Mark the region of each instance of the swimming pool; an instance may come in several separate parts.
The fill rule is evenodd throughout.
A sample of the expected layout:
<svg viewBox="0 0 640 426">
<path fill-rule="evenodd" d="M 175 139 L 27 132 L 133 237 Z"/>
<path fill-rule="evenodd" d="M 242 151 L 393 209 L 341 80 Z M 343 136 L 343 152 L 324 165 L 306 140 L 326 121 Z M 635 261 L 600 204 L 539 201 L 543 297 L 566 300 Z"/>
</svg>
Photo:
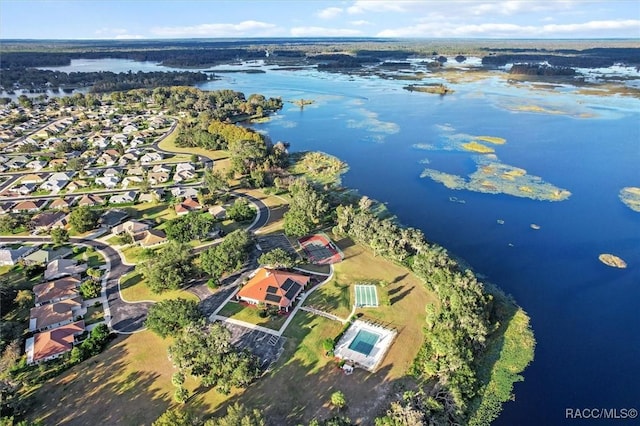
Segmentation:
<svg viewBox="0 0 640 426">
<path fill-rule="evenodd" d="M 381 336 L 377 334 L 363 329 L 360 329 L 357 334 L 349 346 L 349 349 L 367 356 L 370 354 L 373 348 L 378 341 Z"/>
</svg>

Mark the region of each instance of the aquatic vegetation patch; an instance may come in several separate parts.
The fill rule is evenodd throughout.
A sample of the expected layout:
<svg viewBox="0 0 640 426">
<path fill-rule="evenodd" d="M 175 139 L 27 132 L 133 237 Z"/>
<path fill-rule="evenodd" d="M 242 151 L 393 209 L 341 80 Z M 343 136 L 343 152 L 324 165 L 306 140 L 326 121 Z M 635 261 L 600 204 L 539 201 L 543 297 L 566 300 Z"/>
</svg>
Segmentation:
<svg viewBox="0 0 640 426">
<path fill-rule="evenodd" d="M 619 197 L 622 202 L 628 207 L 636 212 L 640 212 L 640 187 L 626 187 L 619 191 Z"/>
<path fill-rule="evenodd" d="M 505 194 L 518 197 L 549 201 L 561 201 L 569 198 L 571 192 L 548 183 L 537 176 L 527 174 L 525 170 L 480 156 L 477 160 L 477 170 L 465 178 L 454 174 L 445 173 L 428 167 L 422 172 L 421 177 L 427 177 L 444 185 L 448 188 L 458 190 L 464 189 L 477 192 L 497 194 Z"/>
<path fill-rule="evenodd" d="M 482 141 L 498 145 L 502 145 L 506 143 L 506 139 L 500 137 L 490 136 L 476 136 L 475 138 L 481 141 Z"/>
<path fill-rule="evenodd" d="M 296 174 L 301 174 L 306 176 L 313 181 L 323 184 L 340 184 L 341 175 L 348 171 L 348 165 L 344 162 L 333 156 L 322 152 L 301 152 L 291 154 L 290 158 L 293 164 L 290 168 L 291 173 Z"/>
<path fill-rule="evenodd" d="M 484 154 L 489 153 L 494 153 L 495 151 L 494 149 L 485 145 L 479 143 L 475 141 L 471 141 L 473 142 L 466 143 L 461 146 L 466 150 Z"/>
<path fill-rule="evenodd" d="M 477 142 L 482 141 L 499 145 L 506 144 L 506 139 L 495 136 L 477 136 L 461 133 L 454 133 L 455 129 L 448 125 L 437 126 L 442 133 L 442 138 L 435 144 L 419 143 L 412 146 L 417 149 L 439 151 L 457 151 L 482 153 L 473 157 L 476 164 L 476 170 L 466 177 L 443 172 L 432 168 L 425 168 L 420 177 L 427 177 L 444 185 L 448 188 L 458 190 L 463 189 L 478 192 L 509 195 L 537 200 L 560 201 L 567 199 L 572 193 L 568 190 L 557 187 L 544 181 L 541 177 L 530 175 L 524 169 L 502 163 L 494 153 L 496 149 Z"/>
</svg>

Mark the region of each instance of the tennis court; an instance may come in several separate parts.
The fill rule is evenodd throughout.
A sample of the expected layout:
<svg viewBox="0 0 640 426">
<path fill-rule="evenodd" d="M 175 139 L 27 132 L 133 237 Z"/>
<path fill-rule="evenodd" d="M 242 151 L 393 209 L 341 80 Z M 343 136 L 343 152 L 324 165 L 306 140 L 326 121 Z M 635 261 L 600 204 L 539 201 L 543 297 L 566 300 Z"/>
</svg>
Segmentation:
<svg viewBox="0 0 640 426">
<path fill-rule="evenodd" d="M 343 254 L 341 251 L 325 234 L 321 233 L 299 239 L 298 241 L 310 262 L 319 265 L 337 263 L 343 260 Z"/>
<path fill-rule="evenodd" d="M 373 285 L 354 285 L 355 295 L 355 303 L 356 307 L 379 307 L 376 287 Z"/>
</svg>

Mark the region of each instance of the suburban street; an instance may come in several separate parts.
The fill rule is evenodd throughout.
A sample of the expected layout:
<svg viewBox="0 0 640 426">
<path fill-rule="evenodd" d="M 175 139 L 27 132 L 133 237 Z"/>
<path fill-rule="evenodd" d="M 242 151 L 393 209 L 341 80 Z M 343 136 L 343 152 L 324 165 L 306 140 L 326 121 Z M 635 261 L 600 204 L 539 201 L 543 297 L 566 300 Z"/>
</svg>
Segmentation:
<svg viewBox="0 0 640 426">
<path fill-rule="evenodd" d="M 124 334 L 134 333 L 143 329 L 148 309 L 154 303 L 150 301 L 130 302 L 123 300 L 120 292 L 119 283 L 120 278 L 134 270 L 134 266 L 124 264 L 120 253 L 108 244 L 93 239 L 79 238 L 70 238 L 70 244 L 82 244 L 91 246 L 102 253 L 105 258 L 107 266 L 107 272 L 103 281 L 102 294 L 106 301 L 105 312 L 105 318 L 111 317 L 108 324 L 114 332 Z M 258 209 L 257 219 L 247 228 L 253 232 L 266 224 L 269 218 L 269 211 L 267 206 L 257 198 L 248 195 L 233 193 L 235 197 L 244 196 Z M 31 243 L 51 243 L 50 237 L 31 236 L 22 236 L 8 237 L 0 237 L 0 243 L 26 242 Z M 199 253 L 203 249 L 196 249 L 193 253 Z"/>
</svg>

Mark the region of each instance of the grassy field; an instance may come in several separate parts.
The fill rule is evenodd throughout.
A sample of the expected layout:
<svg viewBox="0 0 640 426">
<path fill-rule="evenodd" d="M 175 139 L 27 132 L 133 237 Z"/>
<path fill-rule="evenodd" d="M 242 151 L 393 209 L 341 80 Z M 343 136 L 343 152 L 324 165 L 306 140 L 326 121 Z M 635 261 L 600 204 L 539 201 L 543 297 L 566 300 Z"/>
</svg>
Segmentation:
<svg viewBox="0 0 640 426">
<path fill-rule="evenodd" d="M 30 420 L 39 419 L 48 425 L 59 424 L 83 426 L 89 424 L 132 425 L 149 425 L 169 407 L 176 405 L 172 400 L 172 395 L 175 389 L 171 383 L 171 375 L 176 371 L 167 357 L 166 350 L 171 341 L 162 339 L 149 331 L 145 331 L 131 335 L 119 337 L 102 353 L 72 368 L 58 377 L 51 380 L 38 389 L 30 392 L 33 396 L 31 403 Z M 226 397 L 210 390 L 206 392 L 198 391 L 187 406 L 196 409 L 199 413 L 209 412 L 217 407 Z M 197 383 L 188 376 L 185 386 L 191 393 L 197 390 Z"/>
<path fill-rule="evenodd" d="M 228 151 L 218 150 L 214 151 L 201 148 L 197 147 L 191 147 L 183 148 L 175 146 L 175 141 L 177 136 L 177 132 L 175 131 L 157 145 L 164 150 L 178 153 L 193 154 L 205 156 L 217 162 L 221 160 L 227 159 L 228 155 Z"/>
<path fill-rule="evenodd" d="M 375 318 L 392 323 L 399 331 L 398 337 L 377 372 L 372 373 L 357 369 L 350 377 L 343 374 L 335 359 L 325 356 L 322 347 L 322 340 L 338 336 L 343 326 L 339 322 L 299 311 L 285 332 L 285 351 L 271 371 L 247 389 L 224 396 L 210 390 L 199 391 L 185 406 L 205 415 L 222 414 L 229 402 L 238 401 L 252 407 L 260 408 L 273 424 L 296 424 L 316 417 L 324 419 L 338 413 L 329 404 L 330 394 L 338 389 L 346 394 L 347 406 L 341 413 L 362 424 L 370 424 L 384 407 L 390 394 L 413 386 L 413 380 L 404 376 L 407 368 L 415 357 L 423 338 L 424 309 L 427 303 L 433 302 L 433 297 L 416 278 L 403 268 L 374 256 L 364 248 L 345 241 L 338 241 L 347 259 L 336 267 L 336 279 L 315 291 L 316 302 L 335 303 L 337 309 L 350 305 L 350 300 L 334 302 L 332 285 L 346 285 L 351 298 L 351 285 L 364 280 L 389 283 L 383 288 L 389 298 L 389 305 L 360 311 L 367 318 Z M 173 389 L 169 379 L 174 370 L 166 356 L 167 342 L 146 331 L 118 339 L 108 350 L 51 381 L 35 392 L 36 413 L 47 424 L 149 424 L 171 405 Z M 123 293 L 129 292 L 129 296 L 152 299 L 153 295 L 136 293 L 147 288 L 135 274 L 124 279 Z M 191 378 L 186 385 L 191 390 L 196 388 Z M 178 294 L 162 294 L 163 298 L 178 297 Z"/>
<path fill-rule="evenodd" d="M 175 209 L 165 202 L 154 202 L 152 203 L 146 203 L 136 204 L 125 209 L 133 219 L 150 219 L 154 220 L 158 223 L 176 218 Z"/>
<path fill-rule="evenodd" d="M 121 278 L 120 285 L 121 294 L 124 299 L 131 302 L 140 301 L 161 301 L 169 299 L 182 298 L 197 301 L 199 300 L 197 296 L 185 290 L 177 290 L 167 291 L 160 294 L 153 294 L 146 284 L 145 280 L 142 275 L 136 272 L 132 272 Z"/>
<path fill-rule="evenodd" d="M 345 261 L 334 266 L 334 276 L 332 280 L 314 291 L 307 299 L 305 304 L 325 310 L 343 318 L 348 316 L 354 301 L 353 285 L 360 283 L 378 284 L 377 289 L 380 306 L 376 308 L 361 308 L 356 310 L 363 318 L 383 322 L 398 329 L 398 335 L 382 365 L 390 368 L 390 375 L 396 378 L 404 373 L 415 357 L 419 348 L 416 342 L 423 342 L 423 329 L 426 305 L 436 301 L 435 296 L 429 292 L 419 279 L 405 268 L 373 255 L 371 251 L 360 245 L 354 245 L 349 239 L 334 241 L 344 251 Z"/>
<path fill-rule="evenodd" d="M 283 216 L 288 210 L 288 201 L 282 197 L 274 195 L 267 195 L 261 190 L 257 190 L 240 190 L 238 192 L 250 195 L 262 201 L 269 209 L 269 219 L 265 226 L 260 229 L 258 233 L 261 234 L 268 234 L 278 232 L 282 232 L 283 226 Z"/>
<path fill-rule="evenodd" d="M 270 317 L 264 318 L 260 317 L 259 313 L 261 309 L 257 307 L 246 306 L 242 304 L 233 302 L 228 302 L 218 314 L 230 318 L 269 328 L 275 330 L 279 330 L 286 320 L 287 317 L 283 315 L 278 315 L 275 319 Z"/>
</svg>

